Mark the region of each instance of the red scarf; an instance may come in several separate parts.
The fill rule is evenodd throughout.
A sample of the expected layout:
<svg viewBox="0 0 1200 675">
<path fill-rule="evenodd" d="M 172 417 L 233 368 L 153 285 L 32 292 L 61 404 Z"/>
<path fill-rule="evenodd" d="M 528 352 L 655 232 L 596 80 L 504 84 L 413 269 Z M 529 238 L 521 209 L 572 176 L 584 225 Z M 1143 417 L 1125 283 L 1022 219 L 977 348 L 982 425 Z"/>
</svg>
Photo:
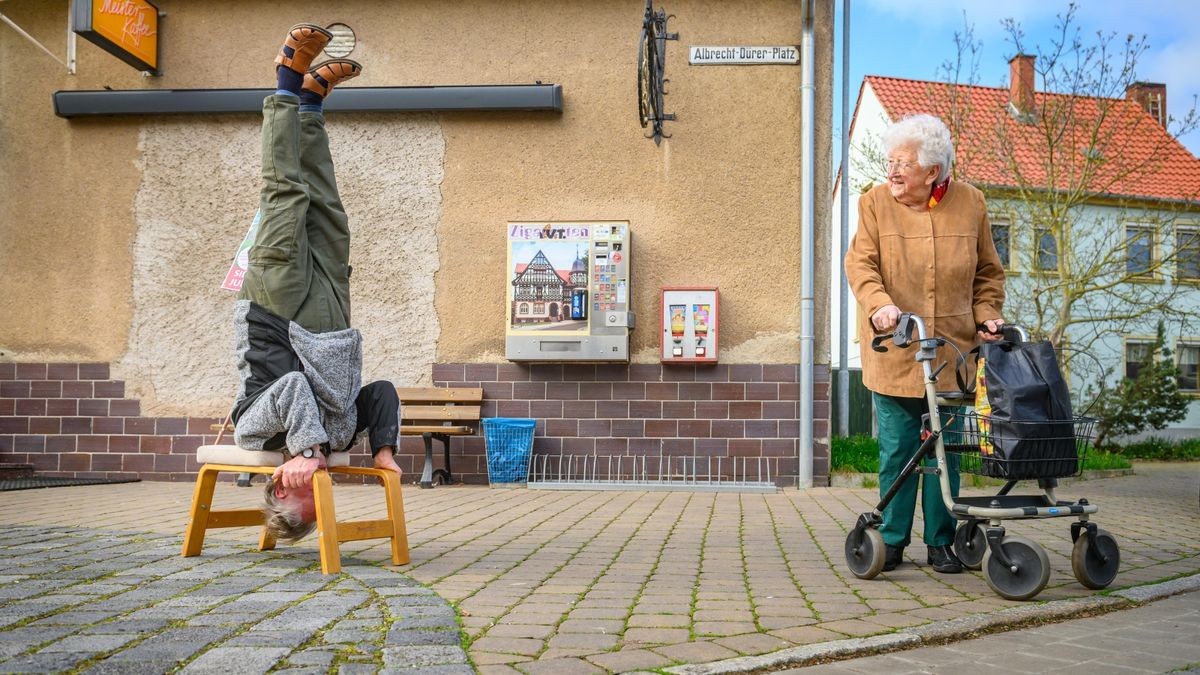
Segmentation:
<svg viewBox="0 0 1200 675">
<path fill-rule="evenodd" d="M 929 199 L 928 206 L 931 209 L 937 205 L 943 198 L 948 190 L 948 186 L 950 182 L 949 176 L 945 181 L 934 185 Z"/>
</svg>

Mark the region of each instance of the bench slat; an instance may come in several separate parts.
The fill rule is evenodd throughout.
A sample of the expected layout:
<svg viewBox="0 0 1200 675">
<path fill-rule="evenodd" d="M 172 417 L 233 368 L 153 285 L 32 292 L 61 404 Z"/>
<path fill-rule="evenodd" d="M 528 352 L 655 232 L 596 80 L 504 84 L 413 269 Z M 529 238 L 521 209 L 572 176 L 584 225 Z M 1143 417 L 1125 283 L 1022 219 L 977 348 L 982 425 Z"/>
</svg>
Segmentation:
<svg viewBox="0 0 1200 675">
<path fill-rule="evenodd" d="M 426 425 L 402 425 L 399 427 L 401 435 L 417 435 L 427 433 L 453 435 L 469 435 L 474 433 L 474 428 L 469 426 L 448 426 Z"/>
<path fill-rule="evenodd" d="M 400 414 L 401 422 L 410 421 L 474 421 L 480 419 L 481 408 L 477 406 L 427 406 L 411 405 L 407 406 L 401 405 Z"/>
<path fill-rule="evenodd" d="M 397 387 L 396 391 L 401 402 L 406 403 L 480 403 L 483 399 L 483 388 L 472 388 L 413 387 L 406 388 Z"/>
</svg>

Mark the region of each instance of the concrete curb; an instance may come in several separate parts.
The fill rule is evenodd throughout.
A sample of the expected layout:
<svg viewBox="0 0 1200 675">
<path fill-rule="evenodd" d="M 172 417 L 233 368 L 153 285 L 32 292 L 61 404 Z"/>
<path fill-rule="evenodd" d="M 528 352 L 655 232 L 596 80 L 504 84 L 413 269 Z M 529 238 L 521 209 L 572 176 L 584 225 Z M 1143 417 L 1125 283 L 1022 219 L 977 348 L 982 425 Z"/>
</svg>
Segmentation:
<svg viewBox="0 0 1200 675">
<path fill-rule="evenodd" d="M 1178 594 L 1200 590 L 1200 574 L 1121 590 L 1108 595 L 1053 601 L 1037 605 L 1013 607 L 991 613 L 973 615 L 929 624 L 884 635 L 834 641 L 785 649 L 759 656 L 741 657 L 703 664 L 666 668 L 663 672 L 681 675 L 711 675 L 775 670 L 787 666 L 797 667 L 825 660 L 840 660 L 900 650 L 907 648 L 972 638 L 979 632 L 1021 627 L 1034 622 L 1057 622 L 1080 616 L 1129 608 Z"/>
</svg>

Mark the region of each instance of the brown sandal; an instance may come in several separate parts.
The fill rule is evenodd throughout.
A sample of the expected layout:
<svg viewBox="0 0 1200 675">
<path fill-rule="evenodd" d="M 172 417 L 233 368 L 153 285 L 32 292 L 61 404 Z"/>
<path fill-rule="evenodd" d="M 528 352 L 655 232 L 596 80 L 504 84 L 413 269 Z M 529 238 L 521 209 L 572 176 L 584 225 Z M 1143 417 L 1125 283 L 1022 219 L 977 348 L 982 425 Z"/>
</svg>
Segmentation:
<svg viewBox="0 0 1200 675">
<path fill-rule="evenodd" d="M 322 50 L 332 37 L 331 33 L 324 28 L 311 24 L 298 24 L 290 29 L 275 61 L 278 65 L 286 67 L 298 73 L 305 74 L 317 54 Z"/>
<path fill-rule="evenodd" d="M 347 59 L 336 59 L 322 63 L 308 71 L 305 76 L 302 88 L 323 97 L 327 96 L 334 86 L 359 75 L 363 68 L 358 62 Z"/>
</svg>

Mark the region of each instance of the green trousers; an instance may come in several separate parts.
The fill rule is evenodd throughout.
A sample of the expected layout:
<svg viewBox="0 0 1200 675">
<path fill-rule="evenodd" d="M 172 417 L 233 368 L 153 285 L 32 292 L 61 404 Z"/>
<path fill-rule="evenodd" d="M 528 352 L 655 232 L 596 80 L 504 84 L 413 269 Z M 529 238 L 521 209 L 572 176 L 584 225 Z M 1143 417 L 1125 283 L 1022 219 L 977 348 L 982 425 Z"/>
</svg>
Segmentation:
<svg viewBox="0 0 1200 675">
<path fill-rule="evenodd" d="M 263 103 L 261 221 L 239 297 L 253 302 L 317 334 L 350 328 L 349 261 L 350 237 L 347 218 L 338 193 L 323 114 L 316 112 L 299 112 L 299 97 L 271 95 Z"/>
<path fill-rule="evenodd" d="M 880 493 L 881 497 L 897 479 L 905 465 L 920 447 L 921 419 L 927 409 L 925 399 L 895 397 L 872 393 L 876 412 L 880 452 Z M 907 546 L 911 540 L 918 483 L 918 472 L 908 477 L 883 513 L 883 525 L 879 528 L 886 544 L 897 547 Z M 954 539 L 955 520 L 946 508 L 942 498 L 938 475 L 924 474 L 921 487 L 924 524 L 923 541 L 930 546 L 951 545 Z M 948 455 L 947 461 L 952 494 L 958 496 L 960 480 L 957 468 L 957 456 Z M 936 466 L 934 458 L 925 460 L 925 466 Z"/>
</svg>

